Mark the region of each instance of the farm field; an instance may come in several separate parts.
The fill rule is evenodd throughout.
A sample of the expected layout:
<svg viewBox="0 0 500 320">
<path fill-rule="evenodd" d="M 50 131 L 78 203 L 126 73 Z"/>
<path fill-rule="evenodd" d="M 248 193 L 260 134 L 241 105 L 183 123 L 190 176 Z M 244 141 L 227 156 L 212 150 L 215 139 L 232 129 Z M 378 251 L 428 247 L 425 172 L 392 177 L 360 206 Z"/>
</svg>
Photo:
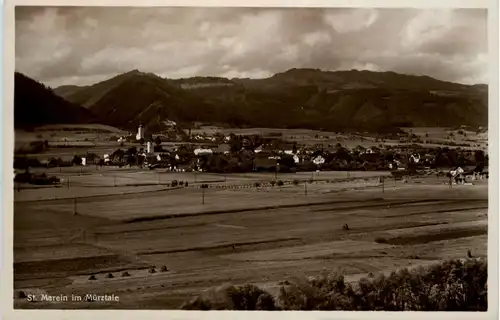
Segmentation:
<svg viewBox="0 0 500 320">
<path fill-rule="evenodd" d="M 304 184 L 269 187 L 236 187 L 256 181 L 265 181 L 268 176 L 253 174 L 224 176 L 201 174 L 195 184 L 193 174 L 141 172 L 137 170 L 119 171 L 108 167 L 106 172 L 85 174 L 66 173 L 74 183 L 68 189 L 63 187 L 47 191 L 43 188 L 15 192 L 14 215 L 14 284 L 16 292 L 79 295 L 91 293 L 119 296 L 119 302 L 28 302 L 20 297 L 15 299 L 15 308 L 62 308 L 175 309 L 202 290 L 225 283 L 242 284 L 250 281 L 274 292 L 278 291 L 280 281 L 306 275 L 316 275 L 323 270 L 341 270 L 350 281 L 371 273 L 388 272 L 400 268 L 430 264 L 445 259 L 466 257 L 468 248 L 475 257 L 485 257 L 487 249 L 488 180 L 473 181 L 473 185 L 449 185 L 435 177 L 416 179 L 406 184 L 388 181 L 383 190 L 376 174 L 355 172 L 366 176 L 346 182 L 323 181 L 307 184 L 307 193 Z M 130 180 L 145 184 L 155 182 L 156 174 L 168 181 L 172 178 L 191 182 L 189 187 L 170 190 L 161 185 L 141 186 L 125 186 Z M 321 172 L 320 176 L 331 174 L 324 179 L 345 178 L 346 172 Z M 43 199 L 43 193 L 61 193 L 59 200 L 32 201 Z M 119 186 L 111 188 L 107 174 L 120 176 Z M 199 181 L 206 181 L 211 187 L 205 190 L 203 203 Z M 127 195 L 107 190 L 120 190 L 129 187 Z M 167 266 L 167 272 L 160 271 L 161 266 Z M 148 269 L 153 266 L 156 272 L 151 274 Z M 78 196 L 76 211 L 73 199 Z M 88 280 L 93 273 L 97 280 Z M 348 223 L 349 231 L 341 228 Z M 121 276 L 126 271 L 130 276 Z"/>
</svg>

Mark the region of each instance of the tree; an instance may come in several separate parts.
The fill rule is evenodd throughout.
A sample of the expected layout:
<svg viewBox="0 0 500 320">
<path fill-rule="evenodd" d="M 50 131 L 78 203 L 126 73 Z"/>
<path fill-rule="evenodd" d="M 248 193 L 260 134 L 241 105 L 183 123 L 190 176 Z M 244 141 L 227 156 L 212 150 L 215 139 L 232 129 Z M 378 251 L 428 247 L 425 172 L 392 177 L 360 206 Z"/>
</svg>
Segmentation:
<svg viewBox="0 0 500 320">
<path fill-rule="evenodd" d="M 230 138 L 229 142 L 228 142 L 230 146 L 230 151 L 231 153 L 235 153 L 241 150 L 241 146 L 242 146 L 240 139 L 237 136 L 233 135 Z"/>
<path fill-rule="evenodd" d="M 162 140 L 160 136 L 156 136 L 155 140 L 154 141 L 156 145 L 160 146 L 162 142 Z"/>
<path fill-rule="evenodd" d="M 286 167 L 291 168 L 295 167 L 295 162 L 293 156 L 286 154 L 282 156 L 280 161 L 280 165 Z"/>
<path fill-rule="evenodd" d="M 485 162 L 485 156 L 484 151 L 480 150 L 476 150 L 474 153 L 474 157 L 476 164 L 480 164 Z"/>
<path fill-rule="evenodd" d="M 83 161 L 82 158 L 77 155 L 76 154 L 73 158 L 72 163 L 76 165 L 81 165 Z"/>
<path fill-rule="evenodd" d="M 137 149 L 134 145 L 134 147 L 130 147 L 127 151 L 128 154 L 133 155 L 137 154 Z"/>
</svg>

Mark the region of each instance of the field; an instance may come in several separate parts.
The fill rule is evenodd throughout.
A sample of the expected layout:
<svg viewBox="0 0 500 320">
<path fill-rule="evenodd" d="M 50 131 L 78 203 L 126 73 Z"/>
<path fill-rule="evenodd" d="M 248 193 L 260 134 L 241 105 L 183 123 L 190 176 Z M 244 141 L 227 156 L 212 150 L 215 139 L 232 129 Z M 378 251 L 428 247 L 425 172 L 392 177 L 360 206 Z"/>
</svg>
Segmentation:
<svg viewBox="0 0 500 320">
<path fill-rule="evenodd" d="M 434 176 L 411 179 L 407 184 L 387 178 L 381 185 L 380 176 L 389 176 L 389 172 L 321 172 L 279 173 L 277 179 L 285 182 L 284 186 L 272 186 L 268 183 L 276 178 L 273 173 L 218 174 L 204 173 L 174 173 L 163 170 L 87 166 L 31 170 L 62 178 L 61 186 L 17 185 L 14 195 L 14 280 L 16 308 L 63 308 L 174 309 L 209 287 L 227 283 L 240 284 L 251 282 L 273 293 L 278 293 L 280 281 L 303 275 L 316 275 L 323 270 L 341 270 L 352 282 L 370 273 L 387 272 L 400 268 L 431 264 L 444 259 L 466 257 L 468 248 L 476 258 L 487 255 L 488 180 L 474 180 L 471 185 L 447 185 L 447 179 Z M 90 151 L 102 156 L 120 147 L 110 138 L 124 133 L 114 128 L 102 126 L 51 126 L 32 132 L 16 132 L 16 148 L 35 140 L 46 139 L 51 143 L 69 143 L 66 147 L 52 148 L 35 156 L 41 159 L 54 156 L 68 158 L 75 154 Z M 353 136 L 307 130 L 227 129 L 235 134 L 284 132 L 283 138 L 310 144 L 339 142 L 349 147 L 379 145 L 373 137 L 365 136 L 363 141 Z M 112 302 L 28 302 L 20 293 L 76 296 L 114 294 L 120 300 Z M 447 139 L 448 132 L 442 128 L 412 128 L 413 133 L 435 139 Z M 485 136 L 468 133 L 466 138 L 485 145 Z M 188 182 L 188 186 L 171 187 L 173 180 Z M 211 133 L 209 128 L 201 128 L 199 132 Z M 94 147 L 77 146 L 90 142 Z M 400 141 L 386 141 L 385 144 L 396 144 Z M 210 188 L 199 188 L 206 183 Z"/>
<path fill-rule="evenodd" d="M 378 176 L 385 173 L 365 172 L 350 173 L 350 180 L 345 172 L 328 172 L 279 175 L 282 180 L 306 180 L 314 178 L 313 183 L 295 185 L 254 187 L 252 182 L 272 180 L 273 176 L 264 174 L 236 174 L 228 175 L 156 172 L 147 170 L 106 168 L 97 170 L 89 167 L 85 173 L 72 168 L 55 169 L 52 173 L 70 181 L 69 186 L 23 189 L 15 192 L 14 213 L 14 284 L 16 292 L 58 295 L 113 294 L 119 297 L 119 302 L 29 302 L 22 298 L 15 298 L 15 308 L 61 308 L 176 309 L 183 302 L 209 287 L 225 283 L 242 284 L 250 281 L 274 293 L 278 291 L 280 281 L 303 275 L 316 275 L 323 270 L 342 270 L 349 280 L 355 280 L 369 273 L 387 272 L 399 268 L 430 264 L 443 259 L 466 257 L 468 248 L 475 257 L 485 257 L 487 249 L 487 180 L 475 180 L 472 185 L 446 185 L 446 178 L 427 177 L 413 180 L 406 184 L 388 179 L 382 188 Z M 169 188 L 164 182 L 175 180 L 190 182 L 189 187 Z M 203 191 L 198 187 L 202 181 L 211 187 Z M 169 270 L 162 272 L 161 266 L 166 266 Z M 97 280 L 88 280 L 93 273 Z M 153 265 L 156 273 L 148 272 Z M 346 223 L 350 230 L 341 228 Z M 126 271 L 130 276 L 121 276 Z"/>
<path fill-rule="evenodd" d="M 311 146 L 317 144 L 334 144 L 339 143 L 349 148 L 354 148 L 359 145 L 367 148 L 380 145 L 379 144 L 390 146 L 402 143 L 398 140 L 375 141 L 374 134 L 364 133 L 350 134 L 304 129 L 286 129 L 252 128 L 239 129 L 229 128 L 223 128 L 208 126 L 197 129 L 192 129 L 192 134 L 213 134 L 217 132 L 222 133 L 225 135 L 232 133 L 239 135 L 250 135 L 255 134 L 263 136 L 271 137 L 276 134 L 280 134 L 283 139 Z M 466 135 L 457 134 L 459 130 L 454 130 L 450 128 L 424 127 L 414 127 L 410 128 L 403 128 L 404 131 L 414 134 L 425 142 L 419 144 L 425 147 L 440 147 L 447 146 L 447 143 L 452 143 L 463 144 L 462 148 L 481 149 L 486 150 L 487 146 L 487 133 L 477 133 L 473 131 L 462 130 Z M 455 136 L 449 137 L 451 131 Z"/>
</svg>

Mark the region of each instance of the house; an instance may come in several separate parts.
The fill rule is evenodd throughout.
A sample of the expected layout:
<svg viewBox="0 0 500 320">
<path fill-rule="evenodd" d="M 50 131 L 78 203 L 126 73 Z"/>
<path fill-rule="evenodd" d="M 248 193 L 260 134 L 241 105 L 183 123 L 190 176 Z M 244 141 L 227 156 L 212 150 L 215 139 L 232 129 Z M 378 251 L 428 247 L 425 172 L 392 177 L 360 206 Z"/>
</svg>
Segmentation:
<svg viewBox="0 0 500 320">
<path fill-rule="evenodd" d="M 194 154 L 197 156 L 208 155 L 212 155 L 213 153 L 212 149 L 206 148 L 197 148 L 194 150 Z"/>
<path fill-rule="evenodd" d="M 301 162 L 301 157 L 297 156 L 299 155 L 294 155 L 293 158 L 295 163 L 298 164 Z"/>
<path fill-rule="evenodd" d="M 317 156 L 312 159 L 312 161 L 314 164 L 319 165 L 325 163 L 325 158 L 323 156 L 319 155 Z"/>
<path fill-rule="evenodd" d="M 94 153 L 89 152 L 84 156 L 86 159 L 86 164 L 98 164 L 100 159 L 98 155 Z"/>
</svg>

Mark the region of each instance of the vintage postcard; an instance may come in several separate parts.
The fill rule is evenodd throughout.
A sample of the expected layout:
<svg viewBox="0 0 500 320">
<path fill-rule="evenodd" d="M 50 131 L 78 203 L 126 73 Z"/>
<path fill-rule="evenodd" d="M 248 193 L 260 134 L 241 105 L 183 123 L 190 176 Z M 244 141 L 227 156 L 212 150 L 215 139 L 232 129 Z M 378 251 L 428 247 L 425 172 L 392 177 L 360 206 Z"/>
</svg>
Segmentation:
<svg viewBox="0 0 500 320">
<path fill-rule="evenodd" d="M 492 191 L 498 188 L 498 88 L 498 4 L 486 1 L 428 3 L 403 1 L 396 7 L 381 1 L 258 4 L 156 2 L 152 3 L 101 2 L 44 3 L 10 1 L 5 7 L 4 122 L 4 259 L 7 318 L 33 317 L 29 310 L 52 312 L 49 317 L 68 317 L 77 310 L 121 310 L 121 316 L 135 316 L 129 311 L 154 310 L 157 317 L 193 318 L 250 317 L 374 318 L 373 311 L 380 317 L 456 317 L 490 319 L 498 317 L 498 200 Z M 239 313 L 215 313 L 207 311 L 248 311 Z M 281 311 L 318 311 L 299 314 Z"/>
</svg>

